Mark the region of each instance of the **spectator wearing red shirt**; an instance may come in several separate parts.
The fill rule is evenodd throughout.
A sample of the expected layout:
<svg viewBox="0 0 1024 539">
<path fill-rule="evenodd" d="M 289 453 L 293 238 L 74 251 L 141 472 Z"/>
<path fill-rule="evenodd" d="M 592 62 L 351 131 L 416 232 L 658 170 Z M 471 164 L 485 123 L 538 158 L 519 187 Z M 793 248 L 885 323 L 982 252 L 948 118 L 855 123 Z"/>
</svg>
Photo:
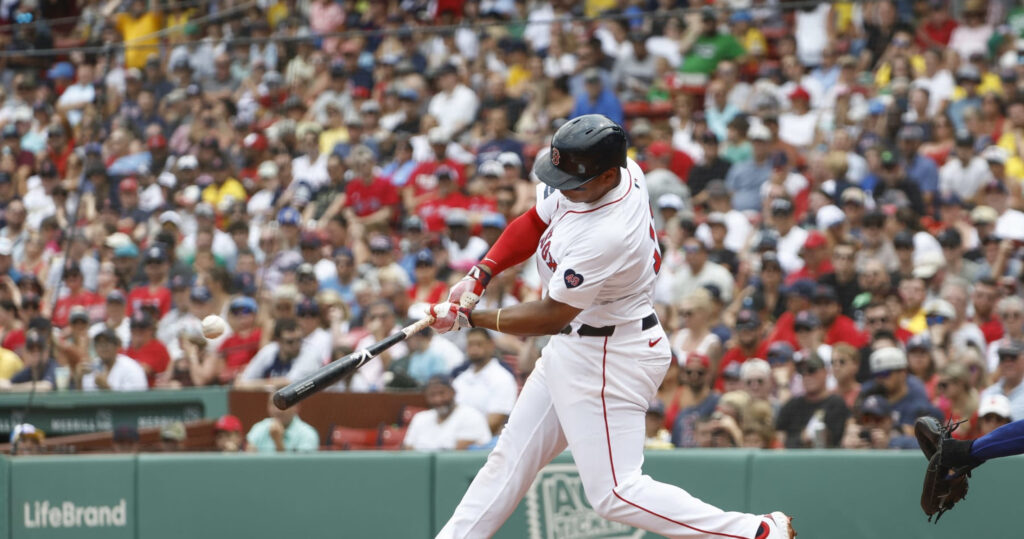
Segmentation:
<svg viewBox="0 0 1024 539">
<path fill-rule="evenodd" d="M 104 298 L 99 295 L 84 288 L 84 280 L 80 267 L 76 264 L 71 264 L 64 272 L 64 283 L 68 289 L 68 294 L 57 301 L 51 319 L 53 324 L 57 327 L 64 327 L 68 324 L 71 307 L 81 306 L 91 310 L 104 303 Z"/>
<path fill-rule="evenodd" d="M 18 316 L 18 308 L 13 301 L 8 300 L 4 300 L 0 302 L 0 346 L 9 350 L 17 351 L 25 344 L 25 332 L 21 322 Z"/>
<path fill-rule="evenodd" d="M 447 157 L 447 149 L 450 139 L 441 127 L 434 127 L 428 133 L 426 138 L 431 148 L 433 158 L 423 161 L 410 172 L 409 179 L 403 187 L 402 198 L 406 211 L 412 212 L 425 201 L 430 199 L 432 194 L 439 190 L 439 170 L 446 169 L 453 173 L 452 177 L 459 188 L 463 187 L 466 183 L 464 168 L 460 163 Z"/>
<path fill-rule="evenodd" d="M 75 147 L 74 142 L 61 125 L 51 125 L 47 130 L 47 152 L 46 160 L 54 164 L 62 179 L 66 173 L 68 159 Z"/>
<path fill-rule="evenodd" d="M 948 44 L 952 34 L 959 24 L 951 17 L 948 8 L 942 0 L 934 1 L 931 4 L 932 9 L 928 10 L 928 15 L 918 28 L 916 38 L 919 45 L 922 49 L 944 49 Z"/>
<path fill-rule="evenodd" d="M 217 377 L 221 383 L 229 384 L 245 367 L 260 348 L 261 330 L 256 321 L 258 306 L 255 300 L 245 295 L 234 299 L 230 304 L 228 321 L 232 331 L 232 335 L 225 339 L 218 350 L 218 364 L 219 370 Z"/>
<path fill-rule="evenodd" d="M 143 311 L 139 310 L 131 318 L 130 324 L 131 334 L 130 345 L 122 353 L 134 359 L 145 369 L 150 388 L 155 385 L 157 375 L 164 373 L 170 363 L 170 356 L 166 348 L 155 336 L 155 325 L 153 319 Z"/>
<path fill-rule="evenodd" d="M 416 209 L 417 215 L 423 219 L 428 231 L 433 232 L 442 232 L 445 228 L 445 218 L 454 210 L 464 210 L 469 206 L 469 201 L 460 191 L 456 184 L 454 172 L 446 167 L 438 168 L 436 173 L 437 185 L 437 190 L 431 194 L 424 195 L 428 198 L 422 200 Z"/>
<path fill-rule="evenodd" d="M 808 235 L 800 252 L 800 256 L 804 261 L 804 267 L 788 275 L 786 280 L 788 284 L 804 279 L 815 281 L 827 274 L 833 273 L 827 238 L 819 231 L 811 231 Z"/>
<path fill-rule="evenodd" d="M 437 270 L 433 255 L 429 249 L 423 249 L 416 254 L 414 276 L 415 282 L 409 290 L 409 296 L 413 303 L 424 302 L 430 304 L 436 303 L 447 295 L 448 287 L 446 283 L 437 279 Z"/>
<path fill-rule="evenodd" d="M 739 312 L 736 319 L 734 345 L 725 352 L 719 363 L 714 382 L 714 388 L 719 391 L 724 391 L 724 381 L 721 375 L 731 363 L 741 364 L 749 359 L 757 357 L 763 358 L 767 347 L 767 341 L 762 341 L 762 326 L 760 318 L 753 310 L 746 309 Z"/>
<path fill-rule="evenodd" d="M 346 184 L 346 216 L 350 224 L 358 223 L 368 226 L 388 224 L 397 214 L 399 198 L 396 188 L 388 180 L 374 176 L 374 154 L 368 147 L 360 145 L 353 148 L 349 156 L 349 166 L 356 176 Z"/>
<path fill-rule="evenodd" d="M 985 278 L 976 282 L 971 297 L 974 313 L 973 321 L 981 330 L 988 344 L 996 341 L 1002 338 L 1004 334 L 1004 329 L 1000 320 L 995 314 L 995 308 L 1000 296 L 1000 292 L 997 282 L 991 278 Z"/>
<path fill-rule="evenodd" d="M 148 248 L 145 252 L 143 260 L 144 265 L 143 269 L 147 279 L 147 284 L 134 287 L 128 295 L 128 315 L 131 316 L 145 306 L 153 306 L 157 308 L 161 317 L 171 310 L 171 293 L 168 284 L 168 255 L 162 246 L 155 245 Z"/>
<path fill-rule="evenodd" d="M 842 314 L 835 289 L 827 285 L 818 285 L 813 296 L 814 311 L 822 323 L 825 329 L 825 344 L 832 345 L 839 343 L 845 343 L 858 348 L 867 345 L 869 341 L 868 336 L 861 331 L 852 319 Z"/>
<path fill-rule="evenodd" d="M 797 313 L 812 308 L 811 299 L 814 293 L 815 284 L 807 280 L 799 280 L 786 287 L 783 294 L 786 302 L 786 311 L 778 319 L 774 329 L 766 341 L 770 344 L 781 341 L 787 342 L 796 349 L 800 347 L 794 328 L 794 321 Z"/>
</svg>

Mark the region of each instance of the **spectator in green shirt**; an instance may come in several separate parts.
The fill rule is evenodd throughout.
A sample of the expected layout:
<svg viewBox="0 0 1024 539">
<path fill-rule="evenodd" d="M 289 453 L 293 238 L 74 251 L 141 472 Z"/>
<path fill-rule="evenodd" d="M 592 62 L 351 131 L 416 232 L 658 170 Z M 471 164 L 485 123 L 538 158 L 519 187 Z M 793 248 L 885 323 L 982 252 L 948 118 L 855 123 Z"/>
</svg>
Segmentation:
<svg viewBox="0 0 1024 539">
<path fill-rule="evenodd" d="M 714 72 L 719 62 L 726 60 L 734 60 L 745 54 L 744 48 L 730 33 L 719 33 L 714 11 L 710 10 L 705 10 L 701 13 L 699 25 L 696 20 L 691 19 L 690 24 L 693 29 L 683 40 L 682 49 L 685 55 L 679 71 L 685 74 L 695 74 L 709 76 Z"/>
<path fill-rule="evenodd" d="M 247 434 L 248 450 L 252 452 L 267 453 L 286 452 L 304 452 L 317 451 L 319 447 L 319 436 L 315 428 L 300 419 L 297 415 L 299 407 L 297 405 L 285 410 L 279 410 L 273 405 L 272 394 L 268 398 L 268 409 L 269 417 L 255 424 Z"/>
</svg>

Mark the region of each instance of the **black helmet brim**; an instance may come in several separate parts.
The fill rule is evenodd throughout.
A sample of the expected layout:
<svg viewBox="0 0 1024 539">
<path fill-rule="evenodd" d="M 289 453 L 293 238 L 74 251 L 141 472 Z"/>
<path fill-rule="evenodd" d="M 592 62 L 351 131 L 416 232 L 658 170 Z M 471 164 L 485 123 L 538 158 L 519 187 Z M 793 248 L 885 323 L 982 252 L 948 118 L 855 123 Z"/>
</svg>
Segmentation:
<svg viewBox="0 0 1024 539">
<path fill-rule="evenodd" d="M 590 177 L 581 177 L 570 174 L 558 168 L 551 163 L 550 153 L 535 162 L 533 171 L 540 180 L 547 185 L 559 190 L 567 190 L 577 188 L 594 179 L 597 175 Z"/>
</svg>

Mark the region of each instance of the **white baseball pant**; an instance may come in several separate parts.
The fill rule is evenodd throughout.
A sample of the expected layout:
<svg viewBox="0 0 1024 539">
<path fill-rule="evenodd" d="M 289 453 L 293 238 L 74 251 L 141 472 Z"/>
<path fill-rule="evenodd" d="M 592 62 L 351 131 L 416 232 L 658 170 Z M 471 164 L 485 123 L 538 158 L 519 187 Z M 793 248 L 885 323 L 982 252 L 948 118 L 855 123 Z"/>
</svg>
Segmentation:
<svg viewBox="0 0 1024 539">
<path fill-rule="evenodd" d="M 581 337 L 574 334 L 553 336 L 525 385 L 496 446 L 437 538 L 473 539 L 491 537 L 507 519 L 531 485 L 537 473 L 568 445 L 577 467 L 588 500 L 599 516 L 672 538 L 704 538 L 753 539 L 762 520 L 761 516 L 722 510 L 701 501 L 677 487 L 655 481 L 642 473 L 646 410 L 666 372 L 670 359 L 669 342 L 659 324 L 643 332 L 639 321 L 618 326 L 611 337 Z"/>
</svg>

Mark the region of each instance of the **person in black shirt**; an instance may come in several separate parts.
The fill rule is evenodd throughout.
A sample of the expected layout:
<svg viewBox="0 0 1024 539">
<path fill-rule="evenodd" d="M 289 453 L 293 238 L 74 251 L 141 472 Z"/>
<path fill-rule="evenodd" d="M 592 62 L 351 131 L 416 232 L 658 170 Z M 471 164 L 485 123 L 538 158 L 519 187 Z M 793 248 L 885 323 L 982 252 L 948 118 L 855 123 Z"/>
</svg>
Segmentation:
<svg viewBox="0 0 1024 539">
<path fill-rule="evenodd" d="M 704 156 L 700 164 L 695 165 L 691 170 L 687 178 L 687 183 L 696 204 L 704 203 L 707 195 L 701 195 L 708 183 L 716 179 L 724 179 L 732 163 L 719 156 L 719 145 L 716 136 L 710 132 L 706 132 L 701 136 L 700 141 Z"/>
<path fill-rule="evenodd" d="M 806 393 L 801 396 L 792 398 L 783 405 L 779 412 L 776 426 L 780 440 L 786 448 L 825 447 L 837 447 L 842 439 L 846 422 L 851 413 L 842 398 L 829 392 L 826 388 L 827 372 L 823 361 L 816 353 L 799 363 L 797 368 L 802 377 Z"/>
<path fill-rule="evenodd" d="M 835 291 L 843 314 L 852 318 L 856 312 L 853 306 L 854 300 L 862 291 L 857 279 L 857 273 L 855 265 L 856 249 L 852 244 L 845 242 L 834 245 L 831 260 L 834 272 L 823 275 L 819 279 L 819 283 L 831 286 Z"/>
<path fill-rule="evenodd" d="M 27 331 L 24 351 L 21 355 L 25 365 L 23 369 L 15 374 L 8 380 L 0 379 L 0 391 L 32 391 L 34 386 L 34 391 L 49 391 L 55 388 L 57 362 L 52 356 L 46 357 L 46 338 L 43 333 L 34 329 Z"/>
<path fill-rule="evenodd" d="M 879 175 L 880 180 L 873 193 L 875 200 L 882 204 L 894 204 L 898 206 L 909 206 L 918 215 L 925 215 L 925 203 L 920 189 L 917 184 L 908 179 L 896 153 L 891 150 L 885 149 L 880 152 L 881 168 Z"/>
</svg>

